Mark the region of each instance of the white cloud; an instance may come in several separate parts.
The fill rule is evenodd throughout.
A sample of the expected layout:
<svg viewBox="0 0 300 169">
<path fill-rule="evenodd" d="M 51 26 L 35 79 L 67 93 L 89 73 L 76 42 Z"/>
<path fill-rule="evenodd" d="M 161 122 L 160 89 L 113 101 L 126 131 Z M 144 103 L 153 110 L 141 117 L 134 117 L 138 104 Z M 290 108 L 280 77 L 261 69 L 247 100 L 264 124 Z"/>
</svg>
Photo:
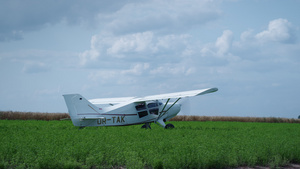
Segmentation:
<svg viewBox="0 0 300 169">
<path fill-rule="evenodd" d="M 185 56 L 191 54 L 190 43 L 190 36 L 186 34 L 170 34 L 164 35 L 156 34 L 152 32 L 142 32 L 140 33 L 129 34 L 123 35 L 115 35 L 111 33 L 103 33 L 93 36 L 91 42 L 91 48 L 79 54 L 80 62 L 81 65 L 88 67 L 95 65 L 96 63 L 103 66 L 105 62 L 111 62 L 124 64 L 126 61 L 130 62 L 134 61 L 139 62 L 144 61 L 149 62 L 167 62 L 178 62 L 181 56 Z"/>
<path fill-rule="evenodd" d="M 234 54 L 232 48 L 233 42 L 234 44 L 233 37 L 233 32 L 230 30 L 224 30 L 221 36 L 217 38 L 215 42 L 213 43 L 208 43 L 204 45 L 203 46 L 200 51 L 202 57 L 204 57 L 207 62 L 206 61 L 207 64 L 210 63 L 212 67 L 213 66 L 223 66 L 232 62 L 236 62 L 240 60 L 240 57 Z"/>
<path fill-rule="evenodd" d="M 155 75 L 159 77 L 174 77 L 174 76 L 178 77 L 187 76 L 192 74 L 195 73 L 196 69 L 195 67 L 189 66 L 190 67 L 183 65 L 179 64 L 175 64 L 165 63 L 160 66 L 155 68 L 150 71 L 150 75 Z"/>
<path fill-rule="evenodd" d="M 137 64 L 132 68 L 128 70 L 125 70 L 121 71 L 121 74 L 128 75 L 140 75 L 144 73 L 144 71 L 148 70 L 150 66 L 148 63 L 139 63 Z"/>
<path fill-rule="evenodd" d="M 113 32 L 117 34 L 124 34 L 138 32 L 154 31 L 157 32 L 170 32 L 174 33 L 175 32 L 187 30 L 194 26 L 200 25 L 206 23 L 219 17 L 220 13 L 217 6 L 218 2 L 209 0 L 201 1 L 194 0 L 190 1 L 172 1 L 172 4 L 168 1 L 162 1 L 155 0 L 151 1 L 145 1 L 142 3 L 131 3 L 126 5 L 121 9 L 117 12 L 111 15 L 99 16 L 99 20 L 107 23 L 105 29 Z"/>
<path fill-rule="evenodd" d="M 197 70 L 193 63 L 198 61 L 191 59 L 195 56 L 198 57 L 195 51 L 198 47 L 192 44 L 193 40 L 191 36 L 187 34 L 160 34 L 147 31 L 149 32 L 144 32 L 122 35 L 116 35 L 112 33 L 103 33 L 93 36 L 90 49 L 80 54 L 81 61 L 80 63 L 86 68 L 98 69 L 92 72 L 88 77 L 96 83 L 104 85 L 113 83 L 123 85 L 132 84 L 137 85 L 149 80 L 157 81 L 159 82 L 165 78 L 169 79 L 184 76 L 192 76 Z M 93 56 L 94 52 L 96 57 Z"/>
<path fill-rule="evenodd" d="M 0 41 L 19 40 L 23 38 L 23 34 L 33 31 L 40 30 L 48 26 L 63 23 L 74 26 L 75 25 L 95 29 L 100 28 L 118 34 L 124 34 L 137 32 L 158 31 L 163 31 L 167 32 L 174 31 L 180 31 L 190 29 L 190 26 L 195 26 L 201 24 L 206 23 L 219 17 L 220 13 L 218 10 L 218 1 L 207 0 L 203 1 L 191 0 L 193 1 L 173 1 L 171 5 L 169 1 L 160 1 L 156 0 L 148 1 L 127 1 L 129 0 L 115 1 L 104 0 L 98 1 L 86 1 L 74 0 L 71 2 L 56 2 L 49 0 L 45 0 L 42 2 L 35 0 L 25 1 L 15 0 L 11 0 L 6 2 L 2 2 L 0 8 Z"/>
<path fill-rule="evenodd" d="M 240 36 L 241 41 L 244 42 L 246 41 L 253 40 L 253 30 L 249 29 L 251 30 L 249 30 L 242 32 L 242 34 Z"/>
<path fill-rule="evenodd" d="M 254 37 L 260 41 L 265 42 L 272 41 L 276 42 L 289 43 L 293 42 L 295 37 L 294 36 L 292 33 L 292 24 L 286 19 L 278 18 L 280 19 L 276 19 L 269 22 L 268 29 L 257 34 L 256 36 Z"/>
<path fill-rule="evenodd" d="M 295 58 L 298 49 L 296 49 L 298 45 L 296 41 L 296 34 L 293 34 L 295 30 L 292 25 L 288 20 L 279 18 L 271 21 L 269 23 L 268 29 L 257 33 L 253 29 L 249 29 L 241 33 L 240 39 L 233 41 L 231 47 L 229 51 L 232 55 L 238 56 L 242 61 L 250 61 L 256 63 L 251 65 L 252 70 L 256 70 L 262 72 L 266 72 L 266 70 L 276 70 L 280 64 L 278 64 L 279 62 L 286 63 L 299 62 Z M 260 69 L 258 65 L 262 66 Z"/>
<path fill-rule="evenodd" d="M 215 45 L 217 49 L 217 53 L 219 56 L 223 56 L 224 54 L 228 53 L 228 52 L 230 49 L 233 39 L 233 35 L 232 31 L 228 30 L 224 30 L 226 31 L 223 31 L 223 33 L 221 37 L 217 38 L 217 40 L 215 44 Z"/>
<path fill-rule="evenodd" d="M 100 82 L 101 84 L 118 83 L 123 83 L 121 82 L 126 80 L 124 79 L 135 79 L 139 78 L 139 76 L 145 73 L 150 67 L 151 66 L 147 63 L 136 63 L 138 64 L 134 64 L 131 68 L 127 69 L 122 69 L 114 68 L 112 67 L 108 69 L 104 69 L 93 71 L 92 71 L 88 77 L 91 80 L 95 82 Z"/>
<path fill-rule="evenodd" d="M 106 50 L 108 55 L 119 57 L 125 57 L 125 55 L 123 54 L 134 52 L 140 53 L 138 52 L 144 52 L 148 51 L 151 52 L 152 45 L 153 33 L 151 32 L 141 32 L 143 33 L 139 33 L 127 35 L 121 37 L 115 40 L 111 46 L 111 47 Z"/>
<path fill-rule="evenodd" d="M 98 58 L 100 54 L 96 46 L 97 38 L 97 36 L 93 36 L 91 39 L 91 49 L 89 50 L 87 50 L 81 53 L 79 53 L 80 65 L 85 65 L 90 61 L 96 61 Z"/>
</svg>

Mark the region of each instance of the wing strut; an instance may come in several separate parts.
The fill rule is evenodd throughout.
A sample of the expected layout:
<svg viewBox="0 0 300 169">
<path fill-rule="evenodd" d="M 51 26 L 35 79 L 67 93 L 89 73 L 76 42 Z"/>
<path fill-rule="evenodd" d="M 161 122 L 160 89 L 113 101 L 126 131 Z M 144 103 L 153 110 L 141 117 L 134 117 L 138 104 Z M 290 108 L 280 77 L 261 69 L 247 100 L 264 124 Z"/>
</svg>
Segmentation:
<svg viewBox="0 0 300 169">
<path fill-rule="evenodd" d="M 164 110 L 170 99 L 170 97 L 165 104 L 161 112 L 160 111 L 160 115 Z"/>
<path fill-rule="evenodd" d="M 158 120 L 170 110 L 181 98 L 178 98 L 165 112 L 164 110 L 166 106 L 170 99 L 171 98 L 169 98 L 166 103 L 159 116 L 157 119 Z"/>
</svg>

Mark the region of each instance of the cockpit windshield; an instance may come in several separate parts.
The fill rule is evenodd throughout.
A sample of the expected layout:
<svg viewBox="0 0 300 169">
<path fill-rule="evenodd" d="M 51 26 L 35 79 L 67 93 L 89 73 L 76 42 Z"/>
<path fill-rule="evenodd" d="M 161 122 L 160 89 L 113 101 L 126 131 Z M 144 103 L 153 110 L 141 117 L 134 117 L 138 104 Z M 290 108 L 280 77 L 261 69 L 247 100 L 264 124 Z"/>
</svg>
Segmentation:
<svg viewBox="0 0 300 169">
<path fill-rule="evenodd" d="M 151 108 L 158 107 L 158 105 L 155 101 L 155 103 L 148 103 L 147 107 L 150 109 Z"/>
<path fill-rule="evenodd" d="M 161 105 L 162 105 L 162 103 L 158 101 L 154 101 L 156 102 L 151 102 L 147 104 L 148 109 L 157 107 Z"/>
</svg>

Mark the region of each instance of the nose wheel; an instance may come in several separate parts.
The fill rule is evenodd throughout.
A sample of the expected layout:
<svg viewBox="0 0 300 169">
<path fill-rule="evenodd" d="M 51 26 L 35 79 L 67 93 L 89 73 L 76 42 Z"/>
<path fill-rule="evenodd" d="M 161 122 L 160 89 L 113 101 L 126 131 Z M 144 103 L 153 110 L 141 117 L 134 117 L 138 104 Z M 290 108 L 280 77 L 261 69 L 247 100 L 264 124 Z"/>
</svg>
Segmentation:
<svg viewBox="0 0 300 169">
<path fill-rule="evenodd" d="M 169 123 L 169 125 L 168 123 L 165 127 L 165 129 L 171 129 L 175 128 L 174 125 Z"/>
</svg>

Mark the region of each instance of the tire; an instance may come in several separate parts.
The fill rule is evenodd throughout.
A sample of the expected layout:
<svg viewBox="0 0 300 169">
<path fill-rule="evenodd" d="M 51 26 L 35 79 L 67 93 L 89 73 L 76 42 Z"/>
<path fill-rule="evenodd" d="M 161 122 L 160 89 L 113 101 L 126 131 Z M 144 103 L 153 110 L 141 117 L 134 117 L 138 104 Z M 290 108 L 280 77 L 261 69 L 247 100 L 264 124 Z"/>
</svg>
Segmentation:
<svg viewBox="0 0 300 169">
<path fill-rule="evenodd" d="M 146 125 L 148 124 L 144 124 L 141 128 L 142 129 L 151 129 L 150 124 Z"/>
<path fill-rule="evenodd" d="M 173 124 L 167 124 L 165 127 L 165 129 L 171 129 L 175 128 Z"/>
</svg>

